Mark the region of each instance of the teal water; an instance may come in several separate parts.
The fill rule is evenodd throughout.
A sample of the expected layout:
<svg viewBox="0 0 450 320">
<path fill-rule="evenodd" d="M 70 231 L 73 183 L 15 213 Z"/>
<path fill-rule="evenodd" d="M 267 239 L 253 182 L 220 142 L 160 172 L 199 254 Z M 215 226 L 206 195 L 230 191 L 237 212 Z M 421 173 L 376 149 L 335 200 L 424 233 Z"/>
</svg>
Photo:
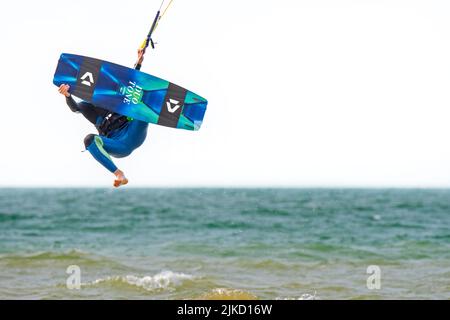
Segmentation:
<svg viewBox="0 0 450 320">
<path fill-rule="evenodd" d="M 450 190 L 226 189 L 125 189 L 121 190 L 99 189 L 0 189 L 0 299 L 225 299 L 230 298 L 253 299 L 450 299 Z M 81 269 L 81 289 L 68 290 L 66 270 L 72 264 Z M 369 265 L 377 265 L 381 270 L 380 289 L 368 289 L 366 282 L 369 275 L 366 271 Z"/>
</svg>

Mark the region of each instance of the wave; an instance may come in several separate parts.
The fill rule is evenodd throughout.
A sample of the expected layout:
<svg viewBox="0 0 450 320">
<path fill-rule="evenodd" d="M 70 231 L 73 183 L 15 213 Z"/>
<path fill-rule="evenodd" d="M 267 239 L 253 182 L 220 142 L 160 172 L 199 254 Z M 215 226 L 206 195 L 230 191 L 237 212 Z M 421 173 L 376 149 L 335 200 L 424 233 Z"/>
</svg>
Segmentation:
<svg viewBox="0 0 450 320">
<path fill-rule="evenodd" d="M 0 222 L 4 223 L 5 222 L 15 222 L 21 220 L 27 220 L 35 218 L 34 216 L 27 214 L 12 213 L 8 213 L 0 212 Z"/>
<path fill-rule="evenodd" d="M 247 291 L 237 289 L 227 288 L 215 288 L 210 291 L 193 299 L 196 300 L 259 300 L 260 298 L 252 293 Z M 313 295 L 308 293 L 302 294 L 298 297 L 278 297 L 274 299 L 276 300 L 320 300 L 315 291 Z"/>
<path fill-rule="evenodd" d="M 181 285 L 185 281 L 194 279 L 195 278 L 191 275 L 169 271 L 163 271 L 153 276 L 147 276 L 139 277 L 134 275 L 118 276 L 110 276 L 103 278 L 98 279 L 88 283 L 82 284 L 82 287 L 88 287 L 106 285 L 119 286 L 124 285 L 133 287 L 143 289 L 147 291 L 164 290 L 173 288 Z"/>
<path fill-rule="evenodd" d="M 122 267 L 122 264 L 109 257 L 82 251 L 78 249 L 73 249 L 66 251 L 42 251 L 30 253 L 18 253 L 0 254 L 0 265 L 5 265 L 11 267 L 15 266 L 20 267 L 34 266 L 36 265 L 41 266 L 45 265 L 52 266 L 66 266 L 74 264 L 86 267 L 86 266 L 109 267 Z"/>
<path fill-rule="evenodd" d="M 196 300 L 257 300 L 258 297 L 249 292 L 244 291 L 242 290 L 226 288 L 215 288 L 210 291 L 193 299 Z"/>
<path fill-rule="evenodd" d="M 278 297 L 274 300 L 320 300 L 316 293 L 312 294 L 307 293 L 303 294 L 298 297 Z"/>
<path fill-rule="evenodd" d="M 77 249 L 73 249 L 65 252 L 39 251 L 40 252 L 17 254 L 0 254 L 0 260 L 18 261 L 53 260 L 57 260 L 80 259 L 89 259 L 90 254 Z"/>
</svg>

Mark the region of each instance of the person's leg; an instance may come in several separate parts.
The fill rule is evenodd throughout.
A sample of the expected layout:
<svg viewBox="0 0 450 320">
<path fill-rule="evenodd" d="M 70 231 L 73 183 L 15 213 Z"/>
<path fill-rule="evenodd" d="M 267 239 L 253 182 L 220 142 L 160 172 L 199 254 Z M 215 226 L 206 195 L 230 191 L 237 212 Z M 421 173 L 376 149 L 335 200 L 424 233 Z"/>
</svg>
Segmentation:
<svg viewBox="0 0 450 320">
<path fill-rule="evenodd" d="M 97 161 L 116 176 L 114 183 L 115 188 L 120 186 L 129 183 L 123 172 L 117 168 L 111 158 L 111 154 L 117 157 L 124 157 L 130 154 L 131 152 L 124 143 L 122 143 L 119 141 L 102 136 L 91 134 L 86 137 L 84 141 L 86 148 Z"/>
<path fill-rule="evenodd" d="M 95 125 L 96 125 L 99 118 L 99 117 L 103 118 L 110 112 L 106 110 L 95 106 L 89 103 L 85 102 L 82 102 L 78 104 L 78 108 L 80 112 L 86 119 Z"/>
</svg>

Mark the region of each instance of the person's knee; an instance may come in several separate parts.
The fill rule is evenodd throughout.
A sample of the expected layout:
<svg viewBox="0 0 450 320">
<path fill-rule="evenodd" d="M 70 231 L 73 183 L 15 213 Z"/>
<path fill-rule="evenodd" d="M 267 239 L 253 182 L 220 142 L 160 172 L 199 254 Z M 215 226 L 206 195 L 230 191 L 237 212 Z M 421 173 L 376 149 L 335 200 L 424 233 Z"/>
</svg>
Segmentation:
<svg viewBox="0 0 450 320">
<path fill-rule="evenodd" d="M 87 148 L 92 144 L 94 140 L 96 135 L 92 134 L 90 134 L 86 136 L 84 140 L 85 147 Z"/>
<path fill-rule="evenodd" d="M 124 151 L 126 152 L 122 152 L 118 154 L 117 153 L 115 157 L 118 158 L 124 158 L 129 156 L 129 154 L 130 156 L 132 152 L 128 151 Z"/>
</svg>

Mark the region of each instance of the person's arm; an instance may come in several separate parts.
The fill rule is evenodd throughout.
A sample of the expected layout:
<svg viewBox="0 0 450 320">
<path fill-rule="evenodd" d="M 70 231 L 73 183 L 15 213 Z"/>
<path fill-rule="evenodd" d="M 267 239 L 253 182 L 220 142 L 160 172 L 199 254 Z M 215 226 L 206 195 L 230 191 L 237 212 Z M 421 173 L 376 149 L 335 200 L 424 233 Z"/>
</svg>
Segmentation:
<svg viewBox="0 0 450 320">
<path fill-rule="evenodd" d="M 70 86 L 65 84 L 62 84 L 59 88 L 59 93 L 65 96 L 67 105 L 68 105 L 72 112 L 79 112 L 79 108 L 77 103 L 73 98 L 69 92 Z"/>
<path fill-rule="evenodd" d="M 78 103 L 74 100 L 72 96 L 71 95 L 68 97 L 66 97 L 66 102 L 69 107 L 70 108 L 72 112 L 78 112 L 80 111 L 78 105 Z"/>
<path fill-rule="evenodd" d="M 139 70 L 141 69 L 141 66 L 144 59 L 144 56 L 145 50 L 140 48 L 139 50 L 138 48 L 138 57 L 137 61 L 134 66 L 134 69 Z"/>
</svg>

